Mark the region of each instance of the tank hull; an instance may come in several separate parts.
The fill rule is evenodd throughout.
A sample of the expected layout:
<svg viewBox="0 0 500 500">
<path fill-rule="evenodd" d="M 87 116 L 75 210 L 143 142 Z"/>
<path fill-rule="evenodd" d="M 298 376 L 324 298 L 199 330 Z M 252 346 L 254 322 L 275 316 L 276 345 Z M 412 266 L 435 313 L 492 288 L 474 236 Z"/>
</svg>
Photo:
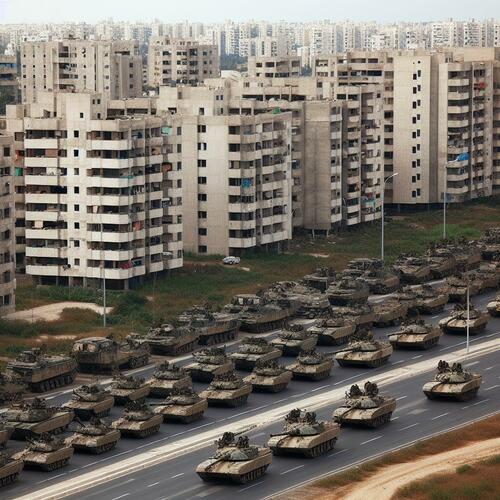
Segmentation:
<svg viewBox="0 0 500 500">
<path fill-rule="evenodd" d="M 244 332 L 253 333 L 262 333 L 272 331 L 283 327 L 287 319 L 292 315 L 292 311 L 289 309 L 282 309 L 284 310 L 273 312 L 275 313 L 264 314 L 251 319 L 249 318 L 242 318 L 241 323 L 240 330 Z"/>
<path fill-rule="evenodd" d="M 24 464 L 21 460 L 15 460 L 9 462 L 0 468 L 0 486 L 7 486 L 13 483 L 18 480 L 19 475 L 23 468 Z"/>
<path fill-rule="evenodd" d="M 415 285 L 424 283 L 431 279 L 431 267 L 426 265 L 413 268 L 407 269 L 400 267 L 398 269 L 400 273 L 400 278 L 402 283 L 410 285 Z"/>
<path fill-rule="evenodd" d="M 45 453 L 26 450 L 15 454 L 11 457 L 16 460 L 21 459 L 24 463 L 24 468 L 37 469 L 46 472 L 57 470 L 67 465 L 74 453 L 72 446 L 66 446 L 56 451 Z"/>
<path fill-rule="evenodd" d="M 454 273 L 457 267 L 456 259 L 452 258 L 444 258 L 443 260 L 439 259 L 438 261 L 431 263 L 431 277 L 435 279 L 442 279 Z"/>
<path fill-rule="evenodd" d="M 358 290 L 351 292 L 344 292 L 346 293 L 338 292 L 327 292 L 329 301 L 331 305 L 336 306 L 344 306 L 350 303 L 364 303 L 368 299 L 369 293 L 368 287 L 366 290 Z"/>
<path fill-rule="evenodd" d="M 97 454 L 101 454 L 111 450 L 115 447 L 121 436 L 120 432 L 117 430 L 112 430 L 105 434 L 98 436 L 90 436 L 78 434 L 69 437 L 65 442 L 69 445 L 73 447 L 75 451 L 84 453 Z"/>
<path fill-rule="evenodd" d="M 402 333 L 391 335 L 389 336 L 389 340 L 394 349 L 428 349 L 437 345 L 442 335 L 442 330 L 438 327 L 434 327 L 431 331 L 425 334 L 412 334 Z"/>
<path fill-rule="evenodd" d="M 163 341 L 160 339 L 146 338 L 145 341 L 150 347 L 151 353 L 159 355 L 175 355 L 188 353 L 193 351 L 198 345 L 199 336 L 197 335 L 189 335 L 178 338 L 171 342 Z"/>
<path fill-rule="evenodd" d="M 490 315 L 494 317 L 500 317 L 500 300 L 496 300 L 496 301 L 491 302 L 487 305 L 487 309 Z"/>
<path fill-rule="evenodd" d="M 275 376 L 264 376 L 253 373 L 248 376 L 244 378 L 244 381 L 252 385 L 252 391 L 259 392 L 265 392 L 276 393 L 285 390 L 292 378 L 292 373 L 287 370 L 280 374 Z"/>
<path fill-rule="evenodd" d="M 242 387 L 234 390 L 210 390 L 208 389 L 200 393 L 200 397 L 207 400 L 208 406 L 225 407 L 230 407 L 232 408 L 241 406 L 246 404 L 248 397 L 252 390 L 251 384 L 246 384 Z"/>
<path fill-rule="evenodd" d="M 371 409 L 349 409 L 345 407 L 341 407 L 334 412 L 333 416 L 334 420 L 342 425 L 355 426 L 361 426 L 365 427 L 376 428 L 389 422 L 392 415 L 396 407 L 396 402 L 394 398 L 388 398 L 381 406 Z"/>
<path fill-rule="evenodd" d="M 350 324 L 345 326 L 337 327 L 326 327 L 317 331 L 318 339 L 317 345 L 324 346 L 340 345 L 348 342 L 349 338 L 355 333 L 356 329 L 356 324 Z"/>
<path fill-rule="evenodd" d="M 374 325 L 378 327 L 383 327 L 400 324 L 402 320 L 406 317 L 408 310 L 407 306 L 403 304 L 396 304 L 390 307 L 380 308 L 375 307 L 374 312 L 375 316 Z"/>
<path fill-rule="evenodd" d="M 208 406 L 208 402 L 204 399 L 202 399 L 192 405 L 173 405 L 157 406 L 154 410 L 154 412 L 162 416 L 164 422 L 168 422 L 189 423 L 201 419 Z"/>
<path fill-rule="evenodd" d="M 233 362 L 229 360 L 221 365 L 214 365 L 202 363 L 192 363 L 186 366 L 185 369 L 190 375 L 193 381 L 206 382 L 211 382 L 215 376 L 231 372 L 233 369 Z"/>
<path fill-rule="evenodd" d="M 233 361 L 236 369 L 244 371 L 252 371 L 258 361 L 267 361 L 279 358 L 282 354 L 281 350 L 277 349 L 273 349 L 273 350 L 267 353 L 261 354 L 244 354 L 236 352 L 231 354 L 230 357 Z"/>
<path fill-rule="evenodd" d="M 446 318 L 439 322 L 439 326 L 442 328 L 443 332 L 448 334 L 465 335 L 467 334 L 467 322 L 463 321 Z M 489 318 L 487 314 L 482 314 L 479 318 L 475 319 L 469 321 L 469 335 L 475 335 L 482 332 L 486 327 Z"/>
<path fill-rule="evenodd" d="M 293 363 L 287 367 L 292 373 L 293 379 L 298 380 L 318 381 L 329 377 L 333 366 L 333 360 L 327 360 L 317 365 L 306 365 L 298 363 Z"/>
<path fill-rule="evenodd" d="M 111 423 L 112 427 L 120 432 L 122 436 L 136 438 L 145 438 L 159 432 L 163 417 L 160 415 L 154 415 L 147 420 L 141 421 L 133 421 L 121 418 Z"/>
<path fill-rule="evenodd" d="M 80 420 L 89 420 L 93 417 L 104 417 L 108 415 L 114 404 L 114 396 L 109 396 L 98 402 L 88 402 L 71 400 L 63 405 L 64 408 L 71 409 Z"/>
<path fill-rule="evenodd" d="M 114 398 L 114 402 L 115 406 L 123 406 L 128 403 L 134 401 L 144 398 L 148 396 L 151 388 L 147 385 L 145 385 L 136 389 L 123 389 L 115 388 L 111 387 L 109 391 Z"/>
<path fill-rule="evenodd" d="M 7 428 L 4 428 L 0 429 L 0 447 L 6 446 L 5 445 L 6 443 L 10 437 L 13 431 L 11 428 L 5 427 Z"/>
<path fill-rule="evenodd" d="M 427 398 L 432 399 L 438 399 L 451 400 L 463 402 L 472 399 L 477 396 L 482 380 L 481 376 L 476 375 L 469 381 L 463 383 L 455 384 L 443 383 L 434 381 L 426 383 L 423 387 L 423 391 Z"/>
<path fill-rule="evenodd" d="M 61 432 L 66 429 L 74 417 L 74 413 L 71 411 L 62 411 L 56 413 L 48 419 L 40 422 L 31 423 L 17 422 L 6 422 L 7 426 L 13 428 L 13 432 L 11 436 L 12 439 L 21 440 L 38 436 L 44 433 L 51 433 L 56 434 Z"/>
<path fill-rule="evenodd" d="M 173 389 L 186 388 L 192 388 L 192 381 L 190 376 L 188 376 L 178 379 L 168 380 L 162 379 L 158 379 L 154 377 L 150 379 L 146 382 L 150 388 L 149 397 L 164 398 L 171 394 Z"/>
<path fill-rule="evenodd" d="M 455 303 L 465 303 L 467 299 L 467 287 L 450 287 L 448 293 L 449 297 L 449 301 Z M 480 294 L 482 290 L 482 286 L 476 282 L 472 282 L 469 286 L 469 296 L 472 297 Z"/>
<path fill-rule="evenodd" d="M 447 303 L 449 302 L 449 298 L 448 294 L 441 294 L 436 297 L 432 298 L 422 298 L 418 299 L 416 303 L 415 308 L 419 313 L 424 315 L 435 314 L 442 311 Z"/>
<path fill-rule="evenodd" d="M 236 320 L 230 320 L 219 325 L 215 325 L 212 327 L 204 328 L 200 329 L 198 341 L 198 344 L 202 346 L 208 346 L 228 342 L 235 339 L 238 331 L 240 328 L 240 322 Z"/>
<path fill-rule="evenodd" d="M 309 350 L 315 347 L 317 343 L 317 336 L 310 335 L 312 336 L 302 340 L 283 340 L 279 338 L 271 340 L 271 344 L 276 347 L 282 352 L 282 356 L 292 357 L 296 356 L 303 350 Z"/>
<path fill-rule="evenodd" d="M 337 353 L 335 358 L 340 366 L 365 366 L 371 368 L 375 368 L 387 363 L 393 351 L 392 345 L 390 345 L 376 351 L 363 352 L 347 351 Z"/>
</svg>

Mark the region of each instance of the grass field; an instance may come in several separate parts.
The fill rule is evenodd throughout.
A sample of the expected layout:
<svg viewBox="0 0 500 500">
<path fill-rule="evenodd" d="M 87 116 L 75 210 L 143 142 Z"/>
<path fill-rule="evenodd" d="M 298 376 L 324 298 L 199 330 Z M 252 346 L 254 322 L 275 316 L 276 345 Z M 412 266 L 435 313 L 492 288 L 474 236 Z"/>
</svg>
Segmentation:
<svg viewBox="0 0 500 500">
<path fill-rule="evenodd" d="M 110 327 L 105 331 L 123 336 L 133 331 L 143 332 L 154 322 L 173 319 L 179 312 L 196 303 L 208 303 L 217 308 L 228 302 L 235 293 L 255 292 L 275 281 L 297 279 L 321 266 L 330 266 L 341 270 L 350 259 L 363 256 L 370 257 L 380 256 L 380 223 L 373 223 L 344 231 L 326 238 L 297 237 L 291 243 L 287 252 L 281 255 L 262 253 L 243 258 L 240 266 L 232 267 L 223 266 L 218 257 L 205 257 L 186 255 L 184 268 L 174 272 L 172 276 L 150 280 L 137 290 L 129 293 L 113 292 L 108 293 L 108 304 L 116 308 L 110 320 Z M 388 217 L 385 231 L 386 241 L 386 258 L 390 263 L 402 252 L 424 252 L 429 244 L 439 240 L 442 234 L 442 211 L 426 211 L 413 214 L 407 214 Z M 103 335 L 97 315 L 79 314 L 74 311 L 64 315 L 58 322 L 29 324 L 12 322 L 0 322 L 0 355 L 9 355 L 11 350 L 17 350 L 20 337 L 25 346 L 33 343 L 38 335 L 81 334 Z M 447 229 L 450 237 L 478 238 L 484 229 L 500 224 L 500 198 L 496 197 L 485 201 L 449 208 Z M 16 300 L 18 310 L 61 301 L 74 301 L 102 303 L 102 297 L 99 291 L 89 289 L 56 287 L 33 287 L 23 279 L 18 288 Z"/>
</svg>

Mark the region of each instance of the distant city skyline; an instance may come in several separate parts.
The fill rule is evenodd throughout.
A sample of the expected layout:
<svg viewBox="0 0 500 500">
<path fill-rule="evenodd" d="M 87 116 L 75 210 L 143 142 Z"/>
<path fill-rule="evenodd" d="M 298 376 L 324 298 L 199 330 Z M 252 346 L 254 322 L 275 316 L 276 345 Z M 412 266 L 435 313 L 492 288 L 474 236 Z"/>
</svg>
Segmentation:
<svg viewBox="0 0 500 500">
<path fill-rule="evenodd" d="M 471 2 L 447 0 L 423 0 L 411 3 L 394 0 L 387 0 L 381 3 L 365 0 L 352 0 L 348 3 L 322 0 L 297 1 L 275 0 L 271 1 L 255 0 L 251 2 L 239 0 L 218 0 L 213 3 L 200 0 L 186 0 L 175 4 L 175 10 L 165 0 L 143 0 L 139 2 L 128 0 L 108 0 L 104 1 L 90 0 L 83 2 L 69 2 L 65 0 L 0 0 L 0 23 L 89 22 L 97 22 L 111 17 L 116 21 L 150 21 L 156 18 L 163 22 L 180 22 L 187 20 L 194 22 L 222 22 L 229 19 L 237 21 L 252 20 L 285 21 L 295 22 L 316 21 L 325 19 L 341 21 L 347 19 L 358 22 L 436 21 L 447 19 L 481 19 L 494 17 L 500 15 L 498 0 L 484 0 L 480 2 Z M 336 4 L 341 4 L 341 9 L 336 9 Z"/>
</svg>

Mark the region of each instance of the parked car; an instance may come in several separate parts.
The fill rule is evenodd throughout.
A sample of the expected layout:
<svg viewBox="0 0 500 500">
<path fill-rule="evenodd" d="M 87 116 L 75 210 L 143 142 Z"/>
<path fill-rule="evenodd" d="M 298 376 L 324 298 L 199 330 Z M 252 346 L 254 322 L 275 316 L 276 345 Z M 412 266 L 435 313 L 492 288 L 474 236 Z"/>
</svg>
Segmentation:
<svg viewBox="0 0 500 500">
<path fill-rule="evenodd" d="M 235 265 L 240 263 L 240 258 L 238 257 L 232 256 L 228 256 L 224 258 L 222 262 L 226 265 Z"/>
</svg>

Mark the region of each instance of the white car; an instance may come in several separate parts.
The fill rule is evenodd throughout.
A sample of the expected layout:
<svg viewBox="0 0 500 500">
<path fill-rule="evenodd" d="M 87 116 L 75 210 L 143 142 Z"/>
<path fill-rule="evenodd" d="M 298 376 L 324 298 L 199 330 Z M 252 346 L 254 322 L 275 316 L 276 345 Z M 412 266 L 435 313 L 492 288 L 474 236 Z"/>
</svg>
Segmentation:
<svg viewBox="0 0 500 500">
<path fill-rule="evenodd" d="M 222 262 L 226 265 L 235 265 L 240 263 L 240 258 L 238 257 L 232 256 L 228 256 L 224 258 Z"/>
</svg>

